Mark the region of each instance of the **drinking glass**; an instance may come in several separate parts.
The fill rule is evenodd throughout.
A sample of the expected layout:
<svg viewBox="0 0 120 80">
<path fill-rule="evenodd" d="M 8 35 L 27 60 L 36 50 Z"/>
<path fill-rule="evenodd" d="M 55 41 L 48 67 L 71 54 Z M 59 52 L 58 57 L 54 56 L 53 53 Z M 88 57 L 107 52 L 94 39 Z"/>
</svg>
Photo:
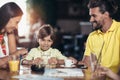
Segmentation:
<svg viewBox="0 0 120 80">
<path fill-rule="evenodd" d="M 91 68 L 92 72 L 94 72 L 96 67 L 97 59 L 96 55 L 93 53 L 91 53 L 90 56 L 90 60 Z"/>
<path fill-rule="evenodd" d="M 90 58 L 91 65 L 92 75 L 91 77 L 97 80 L 101 80 L 101 77 L 99 77 L 99 74 L 101 71 L 99 67 L 101 62 L 101 55 L 98 56 L 98 59 L 96 55 L 97 54 L 91 53 Z"/>
<path fill-rule="evenodd" d="M 10 56 L 10 58 L 8 62 L 9 64 L 9 68 L 10 72 L 15 72 L 19 71 L 20 65 L 20 60 L 15 56 Z"/>
<path fill-rule="evenodd" d="M 49 53 L 41 52 L 41 56 L 43 60 L 43 63 L 41 64 L 43 64 L 47 67 L 49 67 L 48 60 L 50 59 L 51 55 L 51 53 L 47 54 Z"/>
</svg>

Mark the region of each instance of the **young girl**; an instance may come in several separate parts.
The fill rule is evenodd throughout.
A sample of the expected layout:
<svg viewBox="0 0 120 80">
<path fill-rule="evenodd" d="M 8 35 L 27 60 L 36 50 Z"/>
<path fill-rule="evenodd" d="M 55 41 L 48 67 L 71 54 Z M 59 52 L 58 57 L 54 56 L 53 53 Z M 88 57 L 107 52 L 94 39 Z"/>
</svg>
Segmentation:
<svg viewBox="0 0 120 80">
<path fill-rule="evenodd" d="M 49 24 L 46 24 L 42 26 L 41 27 L 39 31 L 38 38 L 39 47 L 38 48 L 34 48 L 30 50 L 30 51 L 26 57 L 27 58 L 23 59 L 22 64 L 42 64 L 40 63 L 49 64 L 64 64 L 64 60 L 68 58 L 64 56 L 63 56 L 59 50 L 57 49 L 55 49 L 51 47 L 54 41 L 55 37 L 55 35 L 53 29 Z M 78 62 L 73 58 L 69 58 L 72 59 L 74 63 Z"/>
</svg>

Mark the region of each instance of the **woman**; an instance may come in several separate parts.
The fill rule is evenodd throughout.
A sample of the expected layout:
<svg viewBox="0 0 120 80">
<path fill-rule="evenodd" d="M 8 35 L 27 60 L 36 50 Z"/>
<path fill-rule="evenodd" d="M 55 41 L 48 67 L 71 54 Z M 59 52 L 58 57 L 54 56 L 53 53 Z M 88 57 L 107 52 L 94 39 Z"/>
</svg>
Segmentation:
<svg viewBox="0 0 120 80">
<path fill-rule="evenodd" d="M 4 4 L 0 9 L 0 67 L 6 67 L 6 63 L 7 63 L 10 57 L 14 55 L 18 57 L 19 56 L 28 52 L 27 51 L 26 49 L 22 49 L 18 51 L 16 48 L 16 42 L 15 37 L 14 30 L 17 30 L 18 24 L 21 19 L 21 18 L 23 14 L 23 13 L 19 6 L 13 2 L 11 2 Z"/>
</svg>

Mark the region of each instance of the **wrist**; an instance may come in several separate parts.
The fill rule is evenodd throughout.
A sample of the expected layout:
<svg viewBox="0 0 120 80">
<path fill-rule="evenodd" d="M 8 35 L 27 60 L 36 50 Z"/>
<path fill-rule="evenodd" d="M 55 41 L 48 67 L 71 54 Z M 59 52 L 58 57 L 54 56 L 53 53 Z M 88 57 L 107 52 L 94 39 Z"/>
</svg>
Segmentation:
<svg viewBox="0 0 120 80">
<path fill-rule="evenodd" d="M 16 55 L 9 55 L 8 57 L 8 61 L 12 60 L 14 58 L 12 57 Z"/>
<path fill-rule="evenodd" d="M 10 31 L 12 32 L 7 32 L 7 35 L 14 34 L 14 31 Z"/>
<path fill-rule="evenodd" d="M 23 61 L 22 59 L 22 64 L 25 65 L 23 64 L 28 65 L 30 64 L 30 61 L 24 59 Z"/>
</svg>

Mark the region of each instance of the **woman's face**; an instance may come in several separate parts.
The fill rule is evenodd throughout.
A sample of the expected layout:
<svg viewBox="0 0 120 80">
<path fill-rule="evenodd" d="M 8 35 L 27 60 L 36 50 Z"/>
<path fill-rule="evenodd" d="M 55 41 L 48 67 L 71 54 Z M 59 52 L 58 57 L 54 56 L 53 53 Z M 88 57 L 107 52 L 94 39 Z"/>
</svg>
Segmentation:
<svg viewBox="0 0 120 80">
<path fill-rule="evenodd" d="M 38 41 L 41 49 L 44 51 L 48 50 L 51 46 L 53 44 L 53 40 L 49 37 L 51 36 L 48 36 L 42 39 L 38 39 L 40 40 Z"/>
<path fill-rule="evenodd" d="M 5 32 L 8 32 L 9 33 L 18 28 L 18 24 L 20 21 L 22 16 L 18 16 L 16 17 L 10 18 L 10 19 L 5 27 Z"/>
</svg>

